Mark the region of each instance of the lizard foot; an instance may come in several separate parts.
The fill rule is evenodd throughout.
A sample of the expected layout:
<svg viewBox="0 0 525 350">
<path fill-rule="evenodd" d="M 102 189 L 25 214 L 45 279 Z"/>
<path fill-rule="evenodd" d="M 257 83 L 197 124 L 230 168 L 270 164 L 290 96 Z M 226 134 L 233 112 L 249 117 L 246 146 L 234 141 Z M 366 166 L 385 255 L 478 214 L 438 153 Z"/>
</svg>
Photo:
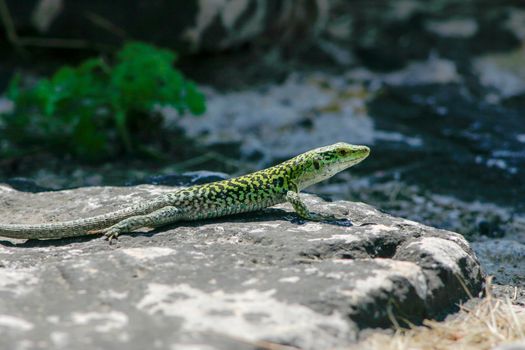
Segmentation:
<svg viewBox="0 0 525 350">
<path fill-rule="evenodd" d="M 108 228 L 90 232 L 92 233 L 101 234 L 103 234 L 103 239 L 110 242 L 108 243 L 112 245 L 113 240 L 118 240 L 118 235 L 119 237 L 120 232 L 117 228 L 113 227 Z"/>
<path fill-rule="evenodd" d="M 120 231 L 114 228 L 110 228 L 104 232 L 104 239 L 110 242 L 108 243 L 111 244 L 112 244 L 113 240 L 118 240 L 119 232 Z"/>
</svg>

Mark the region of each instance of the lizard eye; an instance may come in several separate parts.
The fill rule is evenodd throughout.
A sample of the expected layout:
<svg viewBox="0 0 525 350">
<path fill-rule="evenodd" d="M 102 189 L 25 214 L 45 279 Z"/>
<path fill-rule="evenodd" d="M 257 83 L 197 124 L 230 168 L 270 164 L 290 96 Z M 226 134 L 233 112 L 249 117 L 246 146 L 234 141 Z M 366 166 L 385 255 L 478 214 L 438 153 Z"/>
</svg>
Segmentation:
<svg viewBox="0 0 525 350">
<path fill-rule="evenodd" d="M 347 155 L 348 152 L 345 150 L 340 150 L 339 153 L 342 157 L 343 156 Z"/>
<path fill-rule="evenodd" d="M 319 170 L 320 166 L 320 165 L 319 161 L 315 160 L 314 159 L 313 164 L 314 168 L 317 170 Z"/>
</svg>

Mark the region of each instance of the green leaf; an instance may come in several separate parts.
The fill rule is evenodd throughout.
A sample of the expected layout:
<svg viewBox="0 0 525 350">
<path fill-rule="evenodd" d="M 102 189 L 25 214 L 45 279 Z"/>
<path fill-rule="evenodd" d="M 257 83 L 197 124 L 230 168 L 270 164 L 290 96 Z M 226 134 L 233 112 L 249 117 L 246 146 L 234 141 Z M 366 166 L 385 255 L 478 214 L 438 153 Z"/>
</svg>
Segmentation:
<svg viewBox="0 0 525 350">
<path fill-rule="evenodd" d="M 8 98 L 14 102 L 16 102 L 18 99 L 20 95 L 21 76 L 19 73 L 15 73 L 15 74 L 8 85 L 6 94 Z"/>
<path fill-rule="evenodd" d="M 203 114 L 206 110 L 205 103 L 205 97 L 201 92 L 197 90 L 196 85 L 190 82 L 186 82 L 186 97 L 185 99 L 189 109 L 194 114 L 199 115 Z"/>
<path fill-rule="evenodd" d="M 174 66 L 177 56 L 173 51 L 156 47 L 143 42 L 127 42 L 116 55 L 113 62 L 108 63 L 100 58 L 89 58 L 77 66 L 64 66 L 57 70 L 49 79 L 43 78 L 31 86 L 24 86 L 20 74 L 15 74 L 11 80 L 6 91 L 7 97 L 15 103 L 14 111 L 1 116 L 3 130 L 11 141 L 21 147 L 45 146 L 59 154 L 70 153 L 82 158 L 94 159 L 117 155 L 118 150 L 124 148 L 131 153 L 133 137 L 149 125 L 156 128 L 158 124 L 152 113 L 153 107 L 157 105 L 173 106 L 181 114 L 188 110 L 195 115 L 205 113 L 205 101 L 204 96 L 193 82 L 187 80 Z"/>
</svg>

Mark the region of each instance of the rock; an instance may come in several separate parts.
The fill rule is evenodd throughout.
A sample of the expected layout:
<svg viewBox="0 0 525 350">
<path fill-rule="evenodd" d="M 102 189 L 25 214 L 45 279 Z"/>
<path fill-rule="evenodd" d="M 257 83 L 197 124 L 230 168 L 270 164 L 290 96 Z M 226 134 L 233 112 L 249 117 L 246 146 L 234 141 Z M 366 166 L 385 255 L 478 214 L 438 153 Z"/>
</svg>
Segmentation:
<svg viewBox="0 0 525 350">
<path fill-rule="evenodd" d="M 290 205 L 284 204 L 255 213 L 199 222 L 187 222 L 162 228 L 152 232 L 123 235 L 115 246 L 101 239 L 88 237 L 42 241 L 0 240 L 0 332 L 5 348 L 107 348 L 115 344 L 131 349 L 157 348 L 196 349 L 254 349 L 264 341 L 290 345 L 304 349 L 323 349 L 347 346 L 355 340 L 361 330 L 372 327 L 389 327 L 393 321 L 418 323 L 428 317 L 442 317 L 470 294 L 477 295 L 482 287 L 482 272 L 476 257 L 462 236 L 385 214 L 365 204 L 343 201 L 327 202 L 313 195 L 304 194 L 305 201 L 313 211 L 343 215 L 349 219 L 332 223 L 303 222 L 293 213 Z M 95 187 L 51 192 L 29 193 L 17 191 L 7 186 L 0 186 L 0 217 L 2 222 L 37 222 L 85 217 L 106 212 L 174 189 L 163 186 L 141 185 L 133 187 Z"/>
<path fill-rule="evenodd" d="M 515 240 L 507 239 L 486 239 L 471 243 L 472 247 L 475 251 L 487 274 L 494 276 L 494 282 L 500 284 L 507 284 L 515 286 L 525 286 L 525 273 L 524 269 L 525 263 L 525 244 L 519 242 Z"/>
<path fill-rule="evenodd" d="M 519 117 L 523 113 L 524 105 L 514 108 L 508 108 L 501 105 L 489 104 L 482 100 L 472 98 L 463 92 L 464 86 L 453 84 L 385 87 L 382 94 L 369 103 L 369 113 L 374 116 L 375 128 L 395 131 L 400 124 L 404 130 L 402 134 L 417 135 L 421 140 L 421 148 L 398 142 L 378 142 L 373 147 L 378 162 L 386 169 L 394 164 L 397 168 L 409 170 L 401 172 L 399 176 L 408 183 L 416 183 L 432 192 L 455 197 L 463 201 L 492 203 L 504 207 L 512 207 L 518 214 L 525 211 L 525 203 L 522 199 L 522 195 L 525 191 L 525 182 L 522 175 L 525 170 L 525 158 L 523 152 L 523 144 L 518 136 L 525 132 Z M 482 233 L 496 229 L 489 222 L 479 228 Z M 442 171 L 446 171 L 447 176 L 438 176 Z M 499 235 L 493 230 L 490 234 Z M 433 157 L 426 157 L 430 152 Z"/>
<path fill-rule="evenodd" d="M 348 50 L 360 65 L 375 70 L 391 70 L 400 69 L 411 61 L 424 59 L 430 55 L 435 56 L 450 57 L 465 64 L 473 55 L 488 52 L 499 52 L 520 46 L 519 38 L 523 38 L 523 9 L 508 4 L 480 1 L 476 0 L 459 4 L 440 0 L 420 0 L 393 2 L 386 0 L 375 0 L 373 5 L 364 6 L 358 2 L 333 0 L 331 9 L 332 17 L 327 26 L 327 38 L 342 51 Z M 331 57 L 333 62 L 338 63 L 331 51 L 325 50 L 327 58 Z M 375 33 L 373 37 L 368 36 L 371 32 Z"/>
<path fill-rule="evenodd" d="M 186 51 L 201 52 L 223 51 L 261 38 L 271 33 L 279 35 L 282 40 L 294 33 L 301 34 L 303 39 L 323 28 L 328 18 L 330 5 L 328 0 L 287 1 L 283 2 L 274 0 L 200 1 L 195 0 L 178 2 L 159 0 L 161 1 L 131 3 L 124 0 L 117 0 L 109 2 L 96 2 L 81 0 L 35 0 L 22 3 L 18 1 L 7 1 L 7 5 L 13 18 L 15 28 L 20 36 L 38 36 L 45 42 L 45 38 L 56 38 L 78 40 L 92 46 L 99 46 L 120 44 L 124 40 L 134 39 L 153 42 L 160 45 Z M 290 39 L 302 37 L 295 34 Z"/>
</svg>

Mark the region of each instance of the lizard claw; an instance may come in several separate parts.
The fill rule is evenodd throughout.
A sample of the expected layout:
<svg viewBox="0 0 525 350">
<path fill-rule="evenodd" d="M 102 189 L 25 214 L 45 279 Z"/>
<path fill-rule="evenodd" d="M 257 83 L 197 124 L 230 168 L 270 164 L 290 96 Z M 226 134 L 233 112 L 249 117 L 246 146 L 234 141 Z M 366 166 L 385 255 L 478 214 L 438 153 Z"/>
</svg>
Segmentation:
<svg viewBox="0 0 525 350">
<path fill-rule="evenodd" d="M 109 241 L 110 246 L 112 244 L 113 240 L 118 240 L 119 232 L 118 230 L 113 229 L 109 229 L 104 232 L 104 239 L 108 241 Z"/>
<path fill-rule="evenodd" d="M 95 231 L 90 231 L 90 233 L 99 234 L 103 234 L 102 238 L 107 241 L 109 241 L 110 246 L 111 245 L 113 240 L 118 240 L 119 233 L 120 233 L 118 229 L 113 228 L 109 227 L 109 228 L 102 229 Z"/>
</svg>

